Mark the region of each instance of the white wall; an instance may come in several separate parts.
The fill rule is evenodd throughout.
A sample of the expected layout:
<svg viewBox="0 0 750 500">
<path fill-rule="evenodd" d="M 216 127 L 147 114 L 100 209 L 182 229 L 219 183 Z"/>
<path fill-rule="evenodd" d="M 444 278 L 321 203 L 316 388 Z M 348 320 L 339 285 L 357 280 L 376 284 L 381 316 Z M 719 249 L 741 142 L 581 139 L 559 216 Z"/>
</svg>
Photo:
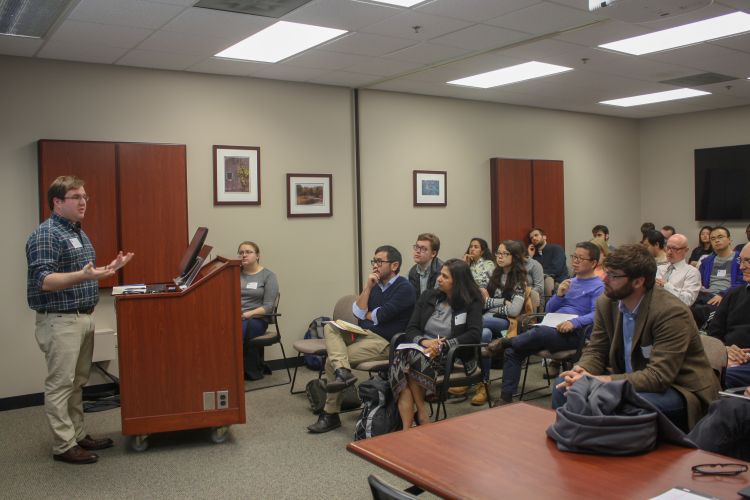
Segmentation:
<svg viewBox="0 0 750 500">
<path fill-rule="evenodd" d="M 260 243 L 263 264 L 278 273 L 282 294 L 282 324 L 288 346 L 303 333 L 310 319 L 330 312 L 337 297 L 355 291 L 356 262 L 351 95 L 347 89 L 253 79 L 6 57 L 0 57 L 4 92 L 0 94 L 0 105 L 5 117 L 0 135 L 0 204 L 6 229 L 0 245 L 7 269 L 0 309 L 4 324 L 0 342 L 0 398 L 41 392 L 46 368 L 33 336 L 33 314 L 26 305 L 25 239 L 39 222 L 36 145 L 39 138 L 186 143 L 190 232 L 202 224 L 210 228 L 209 242 L 220 255 L 233 256 L 238 242 L 249 238 Z M 638 122 L 631 120 L 486 103 L 371 91 L 361 92 L 361 151 L 364 257 L 367 262 L 375 246 L 389 241 L 404 253 L 405 269 L 412 264 L 409 248 L 418 232 L 434 231 L 443 239 L 442 258 L 461 255 L 471 235 L 490 237 L 489 192 L 489 157 L 560 159 L 565 162 L 565 213 L 567 247 L 590 237 L 590 228 L 599 222 L 609 225 L 614 243 L 634 240 L 641 218 Z M 212 144 L 261 146 L 262 202 L 261 207 L 214 207 L 212 199 Z M 329 219 L 286 219 L 285 176 L 289 172 L 333 173 L 334 217 Z M 412 173 L 413 169 L 448 170 L 448 205 L 445 209 L 412 207 Z M 104 297 L 96 313 L 98 327 L 116 327 L 112 297 Z M 96 192 L 89 207 L 95 211 Z"/>
<path fill-rule="evenodd" d="M 694 221 L 694 150 L 702 148 L 750 144 L 750 106 L 741 107 L 644 120 L 640 127 L 641 219 L 654 222 L 658 228 L 666 224 L 674 225 L 678 231 L 688 236 L 691 248 L 698 245 L 698 229 L 704 225 L 716 225 L 725 221 Z M 746 242 L 745 229 L 749 221 L 731 221 L 724 224 L 731 232 L 733 245 Z"/>
</svg>

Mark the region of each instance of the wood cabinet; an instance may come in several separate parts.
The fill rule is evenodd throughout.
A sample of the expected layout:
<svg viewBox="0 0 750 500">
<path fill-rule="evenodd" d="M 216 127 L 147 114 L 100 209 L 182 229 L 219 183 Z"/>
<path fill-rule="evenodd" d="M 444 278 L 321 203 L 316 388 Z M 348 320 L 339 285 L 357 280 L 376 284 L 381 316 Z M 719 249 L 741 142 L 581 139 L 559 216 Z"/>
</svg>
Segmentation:
<svg viewBox="0 0 750 500">
<path fill-rule="evenodd" d="M 494 250 L 501 241 L 509 239 L 517 240 L 527 243 L 528 233 L 532 227 L 539 227 L 545 230 L 549 242 L 565 246 L 564 207 L 564 185 L 563 162 L 556 160 L 540 160 L 492 158 L 490 166 L 492 243 Z"/>
<path fill-rule="evenodd" d="M 188 242 L 187 205 L 186 150 L 184 145 L 81 141 L 54 140 L 39 140 L 38 145 L 40 207 L 40 221 L 50 216 L 47 198 L 47 190 L 52 181 L 60 175 L 74 175 L 84 180 L 87 194 L 91 197 L 82 227 L 92 241 L 97 253 L 97 266 L 106 265 L 120 250 L 135 252 L 135 258 L 112 279 L 100 282 L 100 287 L 110 287 L 119 283 L 149 283 L 170 281 L 175 276 L 180 258 Z"/>
</svg>

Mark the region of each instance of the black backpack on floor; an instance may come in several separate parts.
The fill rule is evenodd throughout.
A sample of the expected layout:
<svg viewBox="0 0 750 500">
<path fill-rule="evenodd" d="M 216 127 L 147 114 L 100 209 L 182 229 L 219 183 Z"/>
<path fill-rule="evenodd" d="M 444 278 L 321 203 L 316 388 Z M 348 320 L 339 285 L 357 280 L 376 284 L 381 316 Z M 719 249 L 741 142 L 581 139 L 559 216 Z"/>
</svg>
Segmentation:
<svg viewBox="0 0 750 500">
<path fill-rule="evenodd" d="M 400 430 L 402 425 L 395 400 L 389 382 L 378 376 L 362 382 L 359 387 L 359 396 L 362 402 L 362 413 L 356 424 L 354 438 L 356 440 L 368 438 Z"/>
</svg>

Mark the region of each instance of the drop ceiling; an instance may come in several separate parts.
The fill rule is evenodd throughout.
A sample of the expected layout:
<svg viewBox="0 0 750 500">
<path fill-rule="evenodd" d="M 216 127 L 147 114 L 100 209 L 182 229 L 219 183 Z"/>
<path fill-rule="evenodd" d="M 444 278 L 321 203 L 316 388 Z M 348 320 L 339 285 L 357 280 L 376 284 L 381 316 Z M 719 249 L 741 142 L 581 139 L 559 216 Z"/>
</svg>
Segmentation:
<svg viewBox="0 0 750 500">
<path fill-rule="evenodd" d="M 431 0 L 408 9 L 358 0 L 314 0 L 282 16 L 282 20 L 349 30 L 346 35 L 275 64 L 217 59 L 212 55 L 274 23 L 277 19 L 192 7 L 196 0 L 75 0 L 43 39 L 0 36 L 0 54 L 37 58 L 282 80 L 476 100 L 633 118 L 643 118 L 705 110 L 750 105 L 750 33 L 645 56 L 632 56 L 599 49 L 597 45 L 740 10 L 750 12 L 750 0 L 717 0 L 710 6 L 676 17 L 636 24 L 606 18 L 606 8 L 593 14 L 588 11 L 588 0 Z M 572 67 L 574 71 L 490 89 L 478 89 L 446 85 L 447 81 L 533 60 Z M 712 95 L 626 109 L 603 105 L 599 101 L 675 89 L 674 85 L 662 82 L 691 77 L 705 73 L 716 73 L 731 79 L 718 82 L 692 86 Z"/>
</svg>

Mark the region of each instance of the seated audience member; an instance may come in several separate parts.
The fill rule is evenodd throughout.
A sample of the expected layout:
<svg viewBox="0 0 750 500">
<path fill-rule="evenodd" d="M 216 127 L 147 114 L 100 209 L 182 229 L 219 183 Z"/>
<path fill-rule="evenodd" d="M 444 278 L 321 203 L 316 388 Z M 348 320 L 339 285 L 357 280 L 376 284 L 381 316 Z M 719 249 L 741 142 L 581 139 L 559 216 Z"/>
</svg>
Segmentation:
<svg viewBox="0 0 750 500">
<path fill-rule="evenodd" d="M 662 227 L 660 231 L 664 237 L 665 241 L 667 240 L 676 233 L 676 229 L 672 226 L 670 225 L 666 225 Z"/>
<path fill-rule="evenodd" d="M 715 311 L 723 298 L 731 289 L 743 283 L 739 263 L 739 254 L 731 250 L 731 240 L 729 230 L 722 226 L 716 226 L 711 230 L 710 239 L 714 253 L 702 259 L 699 267 L 702 283 L 702 288 L 692 309 L 695 320 L 699 327 L 703 326 L 707 321 L 711 312 Z"/>
<path fill-rule="evenodd" d="M 685 256 L 688 249 L 688 240 L 684 235 L 674 234 L 667 242 L 666 249 L 667 263 L 657 266 L 655 285 L 663 288 L 677 297 L 689 307 L 695 302 L 701 287 L 701 279 L 699 271 L 685 262 Z"/>
<path fill-rule="evenodd" d="M 734 249 L 735 252 L 740 252 L 744 246 L 745 244 L 743 243 L 739 243 Z M 750 223 L 746 228 L 746 237 L 749 243 L 750 241 Z"/>
<path fill-rule="evenodd" d="M 719 384 L 706 356 L 695 324 L 691 317 L 688 307 L 673 295 L 659 287 L 654 287 L 656 268 L 654 260 L 644 247 L 637 245 L 622 245 L 605 260 L 606 277 L 604 294 L 597 302 L 592 336 L 580 359 L 573 369 L 562 373 L 553 392 L 553 407 L 557 408 L 565 403 L 564 391 L 582 377 L 588 375 L 605 382 L 626 379 L 640 395 L 652 403 L 681 428 L 691 429 L 706 412 L 710 403 L 718 396 Z"/>
<path fill-rule="evenodd" d="M 725 378 L 726 387 L 735 387 L 750 386 L 750 242 L 743 247 L 739 257 L 744 285 L 733 288 L 723 299 L 708 326 L 708 334 L 721 340 L 727 345 L 727 351 L 729 362 Z"/>
<path fill-rule="evenodd" d="M 544 349 L 554 352 L 578 348 L 583 340 L 585 327 L 593 323 L 597 300 L 604 290 L 604 283 L 593 273 L 599 261 L 599 248 L 591 242 L 581 242 L 576 245 L 575 253 L 571 255 L 572 265 L 575 277 L 560 284 L 556 293 L 546 304 L 546 312 L 552 312 L 577 315 L 577 317 L 559 324 L 554 328 L 539 325 L 524 333 L 512 338 L 501 338 L 489 344 L 487 348 L 491 353 L 496 354 L 504 351 L 503 380 L 500 400 L 494 404 L 505 404 L 511 402 L 513 395 L 517 390 L 523 361 L 530 355 Z"/>
<path fill-rule="evenodd" d="M 525 299 L 525 291 L 527 286 L 526 269 L 524 262 L 525 251 L 520 241 L 506 240 L 499 245 L 496 253 L 497 259 L 497 266 L 489 282 L 487 289 L 480 289 L 484 300 L 483 307 L 481 342 L 488 343 L 494 338 L 501 337 L 503 331 L 508 329 L 510 324 L 509 318 L 517 317 L 523 310 Z M 478 406 L 486 403 L 488 395 L 484 384 L 479 384 L 471 401 L 472 405 Z M 490 358 L 483 358 L 482 363 L 483 378 L 485 382 L 489 381 L 491 362 Z M 461 394 L 465 392 L 465 388 L 461 387 L 451 388 L 451 394 Z"/>
<path fill-rule="evenodd" d="M 418 236 L 413 249 L 414 266 L 409 270 L 408 279 L 417 292 L 418 297 L 425 291 L 436 287 L 436 281 L 442 266 L 442 261 L 437 257 L 440 247 L 440 241 L 438 237 L 431 233 L 423 233 Z"/>
<path fill-rule="evenodd" d="M 740 398 L 726 397 L 712 403 L 707 414 L 692 430 L 687 436 L 689 440 L 696 444 L 700 449 L 745 461 L 750 461 L 750 401 Z M 750 387 L 744 391 L 744 396 L 750 398 Z"/>
<path fill-rule="evenodd" d="M 602 280 L 604 279 L 605 273 L 603 269 L 603 263 L 604 259 L 608 256 L 611 250 L 604 239 L 596 237 L 591 240 L 592 243 L 596 245 L 599 249 L 599 260 L 595 269 L 594 274 Z"/>
<path fill-rule="evenodd" d="M 463 257 L 464 262 L 468 264 L 474 280 L 478 287 L 482 288 L 486 288 L 489 278 L 494 270 L 495 266 L 491 252 L 487 243 L 484 239 L 475 237 L 471 239 L 470 243 Z"/>
<path fill-rule="evenodd" d="M 710 239 L 710 235 L 712 228 L 711 226 L 702 226 L 699 232 L 699 245 L 694 248 L 688 260 L 689 264 L 697 268 L 702 257 L 713 253 L 713 250 Z"/>
<path fill-rule="evenodd" d="M 568 278 L 568 271 L 566 263 L 565 252 L 561 246 L 547 242 L 547 237 L 543 229 L 537 228 L 533 228 L 528 235 L 529 241 L 528 252 L 531 257 L 538 261 L 542 265 L 545 275 L 551 276 L 556 285 Z"/>
<path fill-rule="evenodd" d="M 640 230 L 642 237 L 640 243 L 645 245 L 646 235 L 648 231 L 655 230 L 655 225 L 651 222 L 645 222 L 641 225 Z"/>
<path fill-rule="evenodd" d="M 666 241 L 661 232 L 654 230 L 646 232 L 646 237 L 642 244 L 647 248 L 649 252 L 655 259 L 657 266 L 668 262 L 664 248 Z"/>
<path fill-rule="evenodd" d="M 307 427 L 311 433 L 324 433 L 341 426 L 339 414 L 342 398 L 341 391 L 355 382 L 356 378 L 351 372 L 351 366 L 367 361 L 388 359 L 391 338 L 397 333 L 404 332 L 413 310 L 416 299 L 416 292 L 413 286 L 404 278 L 399 275 L 402 259 L 400 252 L 389 244 L 377 248 L 371 262 L 372 270 L 360 294 L 352 305 L 352 310 L 365 334 L 354 334 L 326 324 L 324 331 L 328 356 L 326 360 L 325 369 L 328 382 L 326 389 L 328 393 L 325 405 L 316 423 Z"/>
<path fill-rule="evenodd" d="M 404 341 L 418 344 L 424 348 L 424 353 L 414 349 L 399 350 L 395 354 L 389 372 L 390 382 L 404 429 L 409 429 L 415 421 L 417 425 L 429 423 L 429 416 L 425 406 L 425 397 L 436 393 L 436 377 L 442 374 L 444 358 L 451 346 L 478 343 L 480 338 L 482 301 L 481 295 L 465 262 L 457 259 L 449 259 L 443 265 L 437 281 L 437 289 L 431 289 L 420 296 L 405 332 Z M 462 359 L 468 373 L 476 368 L 477 359 Z"/>
<path fill-rule="evenodd" d="M 603 239 L 607 246 L 609 251 L 612 251 L 616 248 L 609 243 L 610 234 L 608 227 L 604 225 L 597 225 L 592 228 L 592 238 L 594 239 L 598 238 Z"/>
<path fill-rule="evenodd" d="M 242 327 L 244 359 L 244 372 L 246 380 L 257 380 L 263 378 L 264 374 L 270 374 L 271 370 L 264 361 L 263 348 L 250 345 L 249 340 L 263 335 L 268 327 L 268 321 L 266 315 L 273 313 L 274 303 L 279 292 L 277 277 L 272 271 L 260 265 L 260 252 L 257 243 L 245 241 L 238 246 L 238 255 L 241 260 L 241 270 L 240 277 L 241 293 Z"/>
</svg>

